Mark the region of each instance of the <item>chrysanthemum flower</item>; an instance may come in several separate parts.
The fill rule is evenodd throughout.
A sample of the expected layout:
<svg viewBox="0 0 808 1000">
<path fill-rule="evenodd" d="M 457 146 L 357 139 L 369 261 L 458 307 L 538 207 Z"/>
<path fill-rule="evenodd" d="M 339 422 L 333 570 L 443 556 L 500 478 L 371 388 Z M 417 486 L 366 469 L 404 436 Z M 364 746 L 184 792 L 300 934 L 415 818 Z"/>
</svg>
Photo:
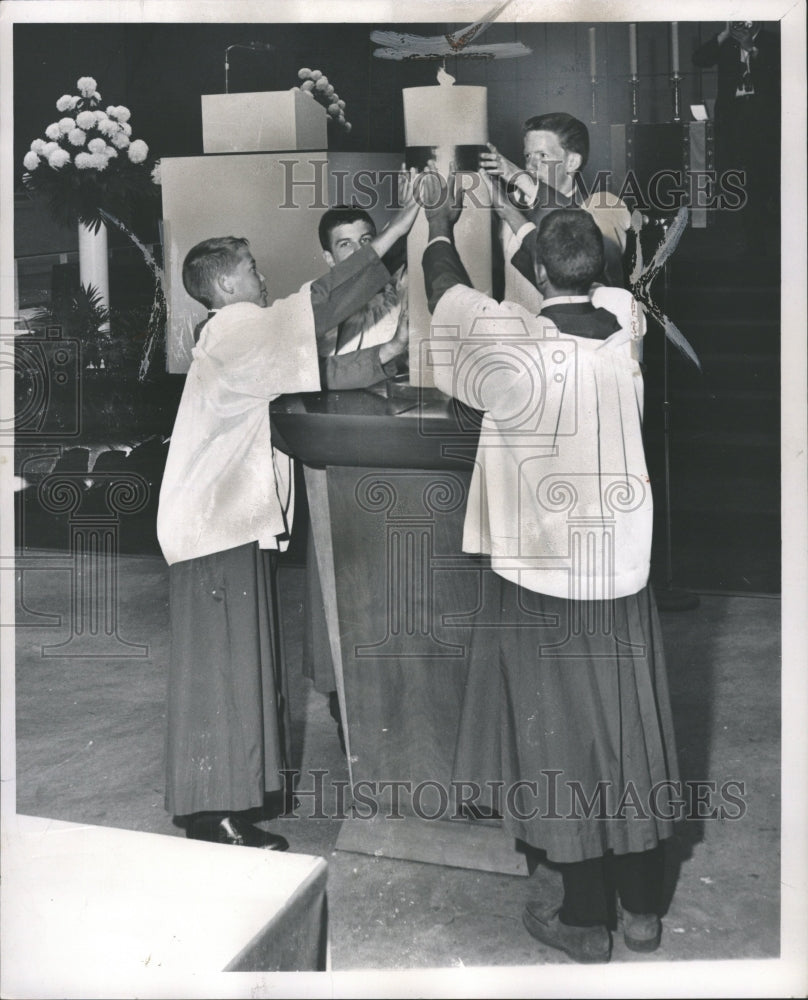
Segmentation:
<svg viewBox="0 0 808 1000">
<path fill-rule="evenodd" d="M 54 169 L 60 169 L 70 161 L 70 155 L 65 149 L 57 148 L 52 152 L 48 158 L 49 165 Z"/>
<path fill-rule="evenodd" d="M 94 78 L 87 76 L 78 79 L 77 86 L 82 96 L 87 97 L 93 97 L 97 89 L 97 83 Z"/>
<path fill-rule="evenodd" d="M 95 113 L 91 111 L 81 111 L 76 117 L 76 123 L 79 128 L 86 130 L 93 128 L 96 124 L 97 119 Z"/>
<path fill-rule="evenodd" d="M 128 149 L 128 156 L 131 162 L 135 163 L 139 163 L 144 161 L 148 155 L 148 145 L 142 140 L 139 139 L 132 142 Z"/>
</svg>

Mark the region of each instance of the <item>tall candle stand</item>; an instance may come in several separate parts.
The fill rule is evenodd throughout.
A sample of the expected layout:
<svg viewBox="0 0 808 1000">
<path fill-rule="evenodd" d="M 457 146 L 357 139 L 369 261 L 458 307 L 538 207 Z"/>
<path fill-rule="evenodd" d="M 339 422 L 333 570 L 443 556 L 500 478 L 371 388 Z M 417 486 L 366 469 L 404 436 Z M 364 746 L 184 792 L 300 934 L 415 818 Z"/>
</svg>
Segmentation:
<svg viewBox="0 0 808 1000">
<path fill-rule="evenodd" d="M 631 121 L 635 124 L 639 122 L 639 78 L 635 73 L 630 79 L 631 113 Z"/>
<path fill-rule="evenodd" d="M 671 83 L 673 99 L 673 122 L 681 122 L 680 88 L 681 86 L 681 76 L 678 72 L 674 72 L 671 77 Z"/>
<path fill-rule="evenodd" d="M 593 75 L 591 78 L 591 115 L 590 124 L 597 124 L 597 78 Z"/>
<path fill-rule="evenodd" d="M 669 390 L 669 355 L 668 336 L 663 332 L 663 411 L 665 540 L 665 588 L 657 588 L 656 594 L 658 607 L 666 611 L 678 611 L 691 610 L 699 606 L 700 600 L 697 594 L 673 586 L 672 527 L 670 455 L 671 421 L 671 406 Z M 667 314 L 670 294 L 669 260 L 665 260 L 662 270 L 663 291 L 662 308 Z M 667 218 L 661 218 L 655 221 L 662 231 L 661 242 L 664 242 L 671 220 Z"/>
</svg>

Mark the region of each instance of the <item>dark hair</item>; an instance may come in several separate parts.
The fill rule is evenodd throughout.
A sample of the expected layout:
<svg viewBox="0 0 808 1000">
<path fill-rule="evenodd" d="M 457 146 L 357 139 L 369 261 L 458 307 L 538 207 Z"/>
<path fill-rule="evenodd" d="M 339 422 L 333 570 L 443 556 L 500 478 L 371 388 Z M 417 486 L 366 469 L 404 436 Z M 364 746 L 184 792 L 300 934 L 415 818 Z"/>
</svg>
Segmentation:
<svg viewBox="0 0 808 1000">
<path fill-rule="evenodd" d="M 557 289 L 581 294 L 586 293 L 593 282 L 600 277 L 604 267 L 604 254 L 603 237 L 591 215 L 582 209 L 558 209 L 551 212 L 542 220 L 535 241 L 535 264 L 544 264 L 549 279 Z"/>
<path fill-rule="evenodd" d="M 318 233 L 321 246 L 324 251 L 330 251 L 330 238 L 333 230 L 339 226 L 355 222 L 362 221 L 369 223 L 375 235 L 376 226 L 372 218 L 366 210 L 355 206 L 339 205 L 326 210 L 319 223 Z"/>
<path fill-rule="evenodd" d="M 188 294 L 208 308 L 212 307 L 215 282 L 220 275 L 231 273 L 238 263 L 243 250 L 249 247 L 248 239 L 239 237 L 227 236 L 207 239 L 195 245 L 187 254 L 183 262 L 182 275 L 183 284 Z"/>
<path fill-rule="evenodd" d="M 578 153 L 581 157 L 581 169 L 586 164 L 589 154 L 589 135 L 587 127 L 583 122 L 564 112 L 558 112 L 534 116 L 525 121 L 522 130 L 523 134 L 534 131 L 546 131 L 555 134 L 564 152 Z"/>
</svg>

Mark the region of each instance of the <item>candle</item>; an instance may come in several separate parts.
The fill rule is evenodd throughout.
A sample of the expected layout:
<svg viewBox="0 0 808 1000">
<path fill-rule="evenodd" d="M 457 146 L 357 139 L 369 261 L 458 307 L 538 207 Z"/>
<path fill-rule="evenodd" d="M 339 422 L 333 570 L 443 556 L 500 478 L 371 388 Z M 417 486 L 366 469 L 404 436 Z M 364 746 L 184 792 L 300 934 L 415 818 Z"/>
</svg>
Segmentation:
<svg viewBox="0 0 808 1000">
<path fill-rule="evenodd" d="M 672 73 L 675 77 L 679 75 L 679 49 L 678 22 L 671 22 L 671 53 Z"/>
<path fill-rule="evenodd" d="M 484 145 L 487 140 L 487 89 L 483 87 L 442 85 L 444 86 L 405 88 L 403 92 L 405 139 L 405 146 L 431 146 Z"/>
<path fill-rule="evenodd" d="M 468 177 L 463 183 L 463 175 L 477 169 L 480 148 L 484 148 L 488 138 L 487 88 L 474 86 L 455 86 L 449 74 L 438 72 L 439 85 L 403 89 L 404 131 L 408 162 L 427 155 L 435 162 L 438 172 L 446 177 L 453 162 L 459 170 L 458 183 L 470 189 Z M 410 385 L 430 387 L 434 385 L 432 352 L 428 349 L 431 320 L 421 262 L 428 240 L 428 224 L 422 211 L 407 238 Z M 454 231 L 455 244 L 475 288 L 486 291 L 492 288 L 491 211 L 483 205 L 478 184 L 474 184 L 477 194 L 467 199 Z M 471 157 L 472 166 L 462 167 L 461 159 Z"/>
<path fill-rule="evenodd" d="M 590 66 L 590 74 L 592 79 L 596 79 L 596 31 L 595 27 L 589 27 L 589 44 Z"/>
<path fill-rule="evenodd" d="M 637 77 L 638 73 L 637 62 L 637 27 L 636 23 L 629 23 L 629 47 L 630 73 L 632 77 Z"/>
</svg>

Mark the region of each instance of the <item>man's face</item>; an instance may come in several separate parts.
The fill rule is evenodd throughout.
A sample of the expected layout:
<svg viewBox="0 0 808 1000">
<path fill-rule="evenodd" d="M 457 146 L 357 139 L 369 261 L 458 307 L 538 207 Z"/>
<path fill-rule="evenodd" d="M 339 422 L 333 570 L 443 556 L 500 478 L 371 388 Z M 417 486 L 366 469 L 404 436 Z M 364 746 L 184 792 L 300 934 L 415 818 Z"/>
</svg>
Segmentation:
<svg viewBox="0 0 808 1000">
<path fill-rule="evenodd" d="M 375 227 L 365 219 L 342 224 L 334 228 L 331 232 L 329 241 L 330 245 L 329 250 L 324 251 L 324 257 L 330 268 L 345 260 L 372 241 L 376 234 Z"/>
<path fill-rule="evenodd" d="M 232 287 L 232 301 L 238 301 L 251 302 L 263 307 L 267 306 L 267 290 L 264 276 L 258 271 L 256 263 L 250 251 L 245 247 L 240 250 L 238 263 L 229 277 Z"/>
<path fill-rule="evenodd" d="M 527 132 L 523 139 L 523 149 L 526 169 L 535 179 L 558 191 L 566 193 L 572 188 L 573 174 L 580 168 L 581 162 L 580 154 L 564 151 L 556 134 L 549 131 L 539 130 Z"/>
</svg>

